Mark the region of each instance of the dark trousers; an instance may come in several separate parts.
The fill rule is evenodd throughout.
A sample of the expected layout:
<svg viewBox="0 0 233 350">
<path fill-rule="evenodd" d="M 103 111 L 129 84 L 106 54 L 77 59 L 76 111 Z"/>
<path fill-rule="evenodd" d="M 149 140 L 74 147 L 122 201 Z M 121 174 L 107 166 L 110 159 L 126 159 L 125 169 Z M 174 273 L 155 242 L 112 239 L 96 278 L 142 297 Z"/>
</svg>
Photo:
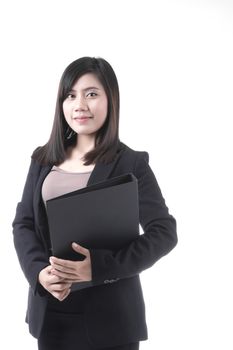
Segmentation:
<svg viewBox="0 0 233 350">
<path fill-rule="evenodd" d="M 78 315 L 53 313 L 47 313 L 41 335 L 38 341 L 38 349 L 41 350 L 94 350 L 95 348 L 89 343 L 86 332 L 84 326 L 83 314 Z M 105 350 L 139 350 L 139 343 L 132 343 L 114 347 L 103 349 Z"/>
</svg>

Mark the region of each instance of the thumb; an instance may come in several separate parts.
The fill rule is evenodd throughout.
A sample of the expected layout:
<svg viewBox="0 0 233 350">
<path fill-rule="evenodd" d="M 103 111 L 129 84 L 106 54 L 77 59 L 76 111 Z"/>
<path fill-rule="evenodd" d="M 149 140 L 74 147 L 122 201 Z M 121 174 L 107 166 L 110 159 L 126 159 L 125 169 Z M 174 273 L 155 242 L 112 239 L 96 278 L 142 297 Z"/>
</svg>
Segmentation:
<svg viewBox="0 0 233 350">
<path fill-rule="evenodd" d="M 73 242 L 72 245 L 73 250 L 85 256 L 88 256 L 89 254 L 89 250 L 83 247 L 75 242 Z"/>
</svg>

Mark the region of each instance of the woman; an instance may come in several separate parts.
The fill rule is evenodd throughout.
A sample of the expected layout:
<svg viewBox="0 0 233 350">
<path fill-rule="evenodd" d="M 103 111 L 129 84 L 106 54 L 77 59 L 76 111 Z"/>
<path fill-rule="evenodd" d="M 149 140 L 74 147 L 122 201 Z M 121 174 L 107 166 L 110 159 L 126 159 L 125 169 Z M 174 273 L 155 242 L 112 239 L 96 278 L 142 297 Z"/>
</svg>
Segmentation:
<svg viewBox="0 0 233 350">
<path fill-rule="evenodd" d="M 30 285 L 29 290 L 27 317 L 30 333 L 38 339 L 39 350 L 63 349 L 68 350 L 78 349 L 85 350 L 95 349 L 134 350 L 139 349 L 139 341 L 147 339 L 144 303 L 139 277 L 140 273 L 151 266 L 160 258 L 171 250 L 177 244 L 176 225 L 175 220 L 169 213 L 154 175 L 148 163 L 148 153 L 133 150 L 119 140 L 118 132 L 119 120 L 119 93 L 117 79 L 111 66 L 102 58 L 83 57 L 71 63 L 65 70 L 61 78 L 58 92 L 55 115 L 51 135 L 46 145 L 35 150 L 33 154 L 21 201 L 18 204 L 13 225 L 14 243 L 22 269 Z M 85 256 L 83 261 L 71 261 L 53 257 L 50 248 L 50 240 L 46 212 L 46 200 L 88 185 L 130 172 L 138 179 L 140 225 L 144 232 L 128 245 L 114 253 L 107 249 L 89 249 L 74 242 L 71 247 L 76 252 Z M 72 283 L 91 281 L 91 287 L 70 293 Z"/>
</svg>

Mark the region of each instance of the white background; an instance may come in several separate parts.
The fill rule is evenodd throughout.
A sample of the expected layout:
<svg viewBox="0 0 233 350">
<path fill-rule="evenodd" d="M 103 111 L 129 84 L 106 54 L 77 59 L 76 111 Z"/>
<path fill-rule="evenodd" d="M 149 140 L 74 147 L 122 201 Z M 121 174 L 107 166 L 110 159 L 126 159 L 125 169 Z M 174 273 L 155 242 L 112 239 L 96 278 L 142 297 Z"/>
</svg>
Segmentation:
<svg viewBox="0 0 233 350">
<path fill-rule="evenodd" d="M 51 1 L 1 1 L 0 9 L 1 61 L 0 67 L 1 121 L 1 219 L 0 243 L 1 251 L 1 348 L 13 350 L 15 341 L 18 349 L 36 349 L 36 341 L 29 335 L 24 321 L 27 293 L 27 284 L 20 269 L 12 243 L 11 223 L 14 217 L 16 204 L 20 199 L 32 151 L 47 141 L 52 125 L 58 82 L 65 67 L 73 60 L 85 55 L 104 57 L 111 63 L 118 77 L 121 95 L 120 139 L 132 148 L 150 152 L 150 162 L 171 212 L 176 217 L 178 225 L 179 244 L 171 253 L 141 275 L 146 303 L 149 334 L 149 341 L 141 343 L 141 349 L 176 350 L 233 349 L 232 330 L 233 315 L 232 260 L 232 131 L 230 124 L 232 116 L 233 70 L 233 3 L 229 0 L 211 0 L 97 1 L 61 0 Z"/>
</svg>

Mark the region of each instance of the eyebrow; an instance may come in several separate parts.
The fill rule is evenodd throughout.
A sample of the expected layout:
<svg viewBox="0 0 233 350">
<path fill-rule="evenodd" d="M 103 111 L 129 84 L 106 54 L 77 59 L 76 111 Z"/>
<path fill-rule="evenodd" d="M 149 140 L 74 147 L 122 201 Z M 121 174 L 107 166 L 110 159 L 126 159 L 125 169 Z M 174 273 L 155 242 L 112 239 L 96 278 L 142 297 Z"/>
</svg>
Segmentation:
<svg viewBox="0 0 233 350">
<path fill-rule="evenodd" d="M 89 86 L 91 87 L 88 87 L 84 89 L 83 90 L 83 91 L 94 90 L 100 90 L 100 89 L 94 86 Z M 70 92 L 76 92 L 76 90 L 72 89 L 71 88 Z"/>
</svg>

